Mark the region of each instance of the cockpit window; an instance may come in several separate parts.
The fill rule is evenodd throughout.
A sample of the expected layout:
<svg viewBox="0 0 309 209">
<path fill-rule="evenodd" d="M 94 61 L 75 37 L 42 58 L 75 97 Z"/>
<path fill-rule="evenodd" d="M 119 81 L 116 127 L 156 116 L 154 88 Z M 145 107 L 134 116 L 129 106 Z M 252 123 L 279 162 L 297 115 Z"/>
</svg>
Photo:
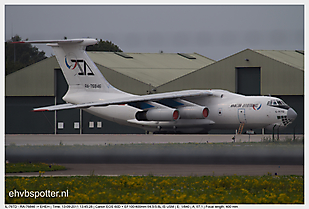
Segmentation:
<svg viewBox="0 0 309 209">
<path fill-rule="evenodd" d="M 267 102 L 267 105 L 270 106 L 277 107 L 287 109 L 291 108 L 286 104 L 286 103 L 281 100 L 271 100 Z"/>
</svg>

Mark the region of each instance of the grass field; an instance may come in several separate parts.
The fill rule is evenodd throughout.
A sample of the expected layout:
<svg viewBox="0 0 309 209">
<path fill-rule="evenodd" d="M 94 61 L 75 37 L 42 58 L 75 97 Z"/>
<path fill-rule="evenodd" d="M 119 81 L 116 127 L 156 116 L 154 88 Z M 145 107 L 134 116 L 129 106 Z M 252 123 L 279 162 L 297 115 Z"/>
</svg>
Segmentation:
<svg viewBox="0 0 309 209">
<path fill-rule="evenodd" d="M 130 176 L 108 177 L 104 176 L 72 177 L 5 177 L 6 190 L 5 199 L 5 203 L 208 203 L 237 204 L 244 203 L 248 204 L 261 203 L 275 204 L 280 203 L 285 203 L 304 204 L 304 180 L 302 176 L 225 176 L 218 177 L 212 176 L 194 177 L 196 176 L 182 177 L 160 177 L 148 175 L 150 176 Z M 47 190 L 54 191 L 68 191 L 68 197 L 30 198 L 32 197 L 9 197 L 9 193 L 24 192 L 25 190 L 29 192 L 34 191 L 42 192 Z"/>
<path fill-rule="evenodd" d="M 63 166 L 58 165 L 54 164 L 41 163 L 21 162 L 23 163 L 6 163 L 5 168 L 5 172 L 8 173 L 18 173 L 31 172 L 48 171 L 65 170 L 65 167 Z"/>
</svg>

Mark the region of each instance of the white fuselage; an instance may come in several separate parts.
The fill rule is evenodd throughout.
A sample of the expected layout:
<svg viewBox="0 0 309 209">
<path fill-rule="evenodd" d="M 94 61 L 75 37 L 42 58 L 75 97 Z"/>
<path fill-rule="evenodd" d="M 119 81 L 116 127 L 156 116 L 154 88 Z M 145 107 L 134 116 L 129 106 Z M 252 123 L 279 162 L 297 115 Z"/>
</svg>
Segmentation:
<svg viewBox="0 0 309 209">
<path fill-rule="evenodd" d="M 206 106 L 209 110 L 208 117 L 203 119 L 182 119 L 181 117 L 175 121 L 137 121 L 135 116 L 139 109 L 128 105 L 112 105 L 104 107 L 91 107 L 84 110 L 97 116 L 120 124 L 138 127 L 149 131 L 158 132 L 171 132 L 194 133 L 198 133 L 207 132 L 212 129 L 239 129 L 240 123 L 244 123 L 245 130 L 252 129 L 260 129 L 265 128 L 272 129 L 274 126 L 279 127 L 285 127 L 290 121 L 284 124 L 282 118 L 288 115 L 288 108 L 277 107 L 268 105 L 267 102 L 274 100 L 279 100 L 278 98 L 265 96 L 246 96 L 237 94 L 222 90 L 210 90 L 214 96 L 198 97 L 187 98 L 186 100 L 202 106 Z M 99 102 L 108 99 L 115 99 L 130 95 L 103 93 L 94 95 L 88 94 L 82 95 L 76 95 L 79 103 L 93 101 L 93 97 L 97 97 Z M 75 103 L 74 97 L 63 97 L 69 101 L 67 102 Z M 82 97 L 84 101 L 80 101 Z"/>
</svg>

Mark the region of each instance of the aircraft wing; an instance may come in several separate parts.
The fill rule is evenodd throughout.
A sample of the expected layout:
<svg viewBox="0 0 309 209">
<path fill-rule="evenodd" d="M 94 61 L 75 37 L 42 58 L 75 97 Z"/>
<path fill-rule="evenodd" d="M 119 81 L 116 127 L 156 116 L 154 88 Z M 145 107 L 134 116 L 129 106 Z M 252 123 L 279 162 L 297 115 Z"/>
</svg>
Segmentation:
<svg viewBox="0 0 309 209">
<path fill-rule="evenodd" d="M 56 105 L 38 108 L 36 108 L 32 111 L 36 112 L 51 111 L 59 110 L 72 109 L 79 108 L 100 107 L 104 106 L 113 105 L 130 104 L 140 102 L 145 102 L 149 101 L 154 102 L 166 99 L 171 99 L 184 98 L 193 97 L 210 96 L 214 95 L 209 91 L 201 90 L 184 90 L 186 91 L 182 91 L 163 93 L 155 94 L 140 96 L 133 96 L 120 98 L 116 99 L 97 102 L 93 102 L 78 104 L 73 104 L 69 103 L 60 105 Z"/>
</svg>

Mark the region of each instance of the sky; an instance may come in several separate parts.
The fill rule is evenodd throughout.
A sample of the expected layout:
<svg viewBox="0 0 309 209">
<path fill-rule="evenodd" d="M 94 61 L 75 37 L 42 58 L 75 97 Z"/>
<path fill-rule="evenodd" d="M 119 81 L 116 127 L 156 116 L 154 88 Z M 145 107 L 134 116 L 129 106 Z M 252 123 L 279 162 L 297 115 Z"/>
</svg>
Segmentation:
<svg viewBox="0 0 309 209">
<path fill-rule="evenodd" d="M 69 38 L 77 38 L 88 37 L 112 41 L 125 52 L 158 53 L 162 51 L 166 53 L 197 53 L 215 60 L 220 60 L 245 49 L 282 50 L 304 50 L 304 6 L 300 5 L 181 5 L 142 5 L 64 5 L 57 6 L 53 5 L 12 5 L 4 5 L 5 41 L 17 34 L 24 39 L 37 40 L 63 39 L 65 36 Z M 52 56 L 52 51 L 49 47 L 42 45 L 35 45 L 40 49 L 45 51 L 47 56 Z"/>
</svg>

